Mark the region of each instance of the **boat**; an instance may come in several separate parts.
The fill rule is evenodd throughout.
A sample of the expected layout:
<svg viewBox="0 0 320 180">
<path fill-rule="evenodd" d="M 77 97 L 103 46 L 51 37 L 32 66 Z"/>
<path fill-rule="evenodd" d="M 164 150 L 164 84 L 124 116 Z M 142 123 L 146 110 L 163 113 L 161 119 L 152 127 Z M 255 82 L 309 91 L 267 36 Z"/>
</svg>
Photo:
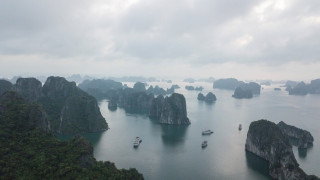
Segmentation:
<svg viewBox="0 0 320 180">
<path fill-rule="evenodd" d="M 238 128 L 240 132 L 242 130 L 242 126 L 243 125 L 239 124 L 239 128 Z"/>
<path fill-rule="evenodd" d="M 142 141 L 139 137 L 136 137 L 136 138 L 133 144 L 133 147 L 138 148 L 136 147 L 140 147 L 139 146 Z"/>
<path fill-rule="evenodd" d="M 201 145 L 202 149 L 203 148 L 207 147 L 207 141 L 203 141 Z"/>
<path fill-rule="evenodd" d="M 204 130 L 206 131 L 202 131 L 202 135 L 210 135 L 214 132 L 213 131 L 209 130 Z"/>
</svg>

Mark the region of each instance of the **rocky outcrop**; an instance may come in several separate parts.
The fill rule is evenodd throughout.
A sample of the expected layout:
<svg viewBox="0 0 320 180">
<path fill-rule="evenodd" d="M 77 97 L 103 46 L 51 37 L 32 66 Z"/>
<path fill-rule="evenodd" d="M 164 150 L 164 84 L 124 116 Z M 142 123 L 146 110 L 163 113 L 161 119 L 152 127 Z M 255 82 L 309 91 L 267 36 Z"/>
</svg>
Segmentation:
<svg viewBox="0 0 320 180">
<path fill-rule="evenodd" d="M 308 86 L 303 82 L 301 82 L 298 84 L 293 88 L 292 89 L 288 89 L 289 91 L 289 95 L 306 95 L 308 92 Z"/>
<path fill-rule="evenodd" d="M 147 94 L 151 94 L 151 93 L 155 95 L 161 95 L 159 94 L 163 95 L 166 95 L 167 93 L 167 91 L 162 88 L 161 88 L 158 86 L 156 85 L 154 88 L 152 85 L 147 89 L 146 93 L 147 91 Z"/>
<path fill-rule="evenodd" d="M 301 148 L 307 148 L 308 146 L 313 144 L 314 139 L 310 132 L 301 129 L 294 126 L 288 125 L 282 121 L 277 124 L 278 128 L 279 127 L 283 134 L 284 134 L 290 138 L 298 142 L 298 147 Z"/>
<path fill-rule="evenodd" d="M 251 83 L 243 83 L 238 87 L 240 87 L 244 90 L 247 91 L 245 90 L 249 90 L 253 93 L 251 94 L 260 94 L 261 87 L 262 86 L 254 82 L 249 82 Z"/>
<path fill-rule="evenodd" d="M 148 94 L 145 92 L 138 91 L 132 88 L 127 88 L 119 92 L 118 97 L 118 102 L 119 106 L 124 108 L 127 112 L 134 113 L 149 113 L 150 108 L 152 100 L 153 100 L 154 96 L 153 94 Z"/>
<path fill-rule="evenodd" d="M 68 82 L 65 78 L 59 77 L 54 77 L 50 76 L 47 80 L 43 87 L 42 91 L 43 95 L 39 100 L 47 112 L 53 129 L 58 133 L 63 134 L 72 134 L 86 132 L 95 132 L 105 130 L 109 128 L 105 120 L 102 116 L 96 100 L 95 98 L 89 95 L 77 87 L 74 82 Z"/>
<path fill-rule="evenodd" d="M 206 95 L 205 100 L 205 102 L 210 103 L 211 103 L 217 100 L 216 96 L 211 92 L 210 92 Z"/>
<path fill-rule="evenodd" d="M 282 180 L 297 180 L 318 179 L 314 176 L 307 176 L 304 172 L 299 166 L 294 156 L 291 145 L 287 137 L 282 132 L 278 126 L 274 123 L 266 120 L 260 120 L 251 123 L 248 131 L 247 136 L 245 147 L 246 150 L 268 161 L 269 165 L 269 174 L 273 179 Z"/>
<path fill-rule="evenodd" d="M 17 125 L 17 129 L 21 126 L 27 127 L 23 130 L 38 128 L 37 127 L 41 129 L 46 132 L 52 131 L 51 130 L 51 128 L 50 123 L 45 112 L 39 105 L 33 104 L 28 104 L 24 98 L 16 92 L 12 91 L 7 91 L 0 96 L 0 117 L 6 117 L 11 115 L 6 113 L 11 111 L 15 111 L 15 117 L 14 121 L 15 121 Z M 20 109 L 18 112 L 16 108 Z M 14 109 L 13 106 L 17 106 Z"/>
<path fill-rule="evenodd" d="M 189 85 L 185 86 L 185 89 L 190 91 L 194 90 L 194 87 L 192 86 L 187 86 Z"/>
<path fill-rule="evenodd" d="M 179 85 L 175 84 L 170 87 L 174 89 L 179 89 L 181 87 Z"/>
<path fill-rule="evenodd" d="M 246 98 L 249 99 L 247 98 L 251 98 L 253 97 L 253 93 L 249 89 L 245 90 L 243 88 L 239 87 L 233 92 L 235 93 L 231 96 L 238 99 Z"/>
<path fill-rule="evenodd" d="M 199 93 L 197 97 L 198 100 L 203 101 L 205 100 L 205 96 L 201 93 Z"/>
<path fill-rule="evenodd" d="M 0 95 L 7 91 L 11 90 L 13 85 L 11 84 L 12 83 L 6 80 L 2 80 L 1 78 L 0 83 Z"/>
<path fill-rule="evenodd" d="M 312 94 L 320 94 L 320 79 L 315 79 L 314 81 L 313 79 L 309 85 L 309 93 Z"/>
<path fill-rule="evenodd" d="M 175 93 L 170 96 L 171 97 L 166 97 L 164 100 L 164 101 L 161 114 L 159 118 L 159 122 L 163 124 L 174 124 L 179 125 L 186 124 L 190 124 L 189 118 L 187 117 L 186 102 L 184 96 L 181 94 Z"/>
<path fill-rule="evenodd" d="M 59 77 L 49 77 L 42 88 L 41 82 L 34 78 L 19 78 L 13 88 L 16 92 L 20 94 L 30 102 L 38 103 L 43 107 L 48 116 L 48 120 L 50 121 L 51 127 L 54 132 L 62 134 L 72 134 L 88 132 L 95 132 L 108 129 L 108 126 L 101 114 L 96 99 L 85 92 L 78 88 L 74 82 L 68 82 L 65 78 Z"/>
<path fill-rule="evenodd" d="M 140 82 L 136 82 L 133 87 L 134 90 L 138 92 L 145 92 L 146 90 L 145 85 L 146 87 L 145 83 Z"/>
<path fill-rule="evenodd" d="M 234 90 L 242 84 L 243 84 L 243 82 L 233 78 L 229 78 L 225 79 L 221 79 L 214 81 L 213 89 L 214 88 L 221 89 L 225 89 Z"/>
<path fill-rule="evenodd" d="M 202 91 L 203 89 L 203 87 L 201 86 L 197 87 L 196 86 L 194 90 L 197 91 Z"/>
<path fill-rule="evenodd" d="M 6 91 L 0 98 L 0 173 L 0 179 L 143 179 L 143 176 L 134 169 L 127 170 L 123 169 L 117 169 L 113 163 L 109 162 L 96 161 L 93 155 L 93 146 L 86 139 L 76 135 L 71 141 L 62 141 L 57 139 L 55 135 L 50 129 L 50 125 L 45 113 L 39 105 L 27 101 L 20 95 L 16 92 L 12 91 Z"/>
<path fill-rule="evenodd" d="M 183 82 L 194 83 L 195 81 L 195 79 L 191 78 L 187 78 L 183 80 Z"/>
<path fill-rule="evenodd" d="M 42 83 L 38 80 L 35 78 L 18 78 L 15 85 L 14 84 L 13 90 L 17 92 L 31 102 L 36 102 L 42 95 Z"/>
<path fill-rule="evenodd" d="M 289 95 L 298 95 L 315 94 L 320 94 L 320 79 L 314 79 L 316 80 L 312 80 L 310 84 L 307 84 L 303 82 L 298 83 L 296 86 L 287 86 L 287 90 L 289 91 Z"/>
<path fill-rule="evenodd" d="M 162 111 L 164 103 L 164 96 L 160 95 L 158 96 L 152 100 L 152 101 L 149 113 L 149 117 L 152 119 L 159 119 L 161 116 Z"/>
<path fill-rule="evenodd" d="M 108 103 L 108 109 L 112 111 L 116 110 L 117 108 L 117 104 L 115 100 L 113 99 L 111 99 Z"/>
<path fill-rule="evenodd" d="M 188 86 L 185 86 L 185 89 L 191 91 L 193 90 L 198 91 L 202 91 L 203 89 L 203 87 L 201 86 L 197 87 L 191 86 L 186 85 Z"/>
<path fill-rule="evenodd" d="M 87 92 L 89 94 L 93 96 L 97 99 L 110 98 L 110 96 L 109 91 L 113 90 L 122 89 L 123 87 L 121 82 L 117 82 L 112 80 L 99 79 L 95 79 L 93 80 L 86 80 L 81 83 L 78 87 L 83 90 Z"/>
</svg>

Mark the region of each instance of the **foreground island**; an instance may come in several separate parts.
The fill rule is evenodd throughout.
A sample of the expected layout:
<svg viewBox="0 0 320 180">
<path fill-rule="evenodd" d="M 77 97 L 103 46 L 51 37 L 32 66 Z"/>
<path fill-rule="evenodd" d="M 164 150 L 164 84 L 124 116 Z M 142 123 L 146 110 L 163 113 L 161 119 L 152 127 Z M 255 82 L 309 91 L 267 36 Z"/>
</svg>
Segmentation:
<svg viewBox="0 0 320 180">
<path fill-rule="evenodd" d="M 316 176 L 311 175 L 307 175 L 299 166 L 294 156 L 291 145 L 288 138 L 275 123 L 265 120 L 260 120 L 251 123 L 248 131 L 247 136 L 245 147 L 246 151 L 250 152 L 268 161 L 269 165 L 269 174 L 273 179 L 282 180 L 319 180 Z"/>
<path fill-rule="evenodd" d="M 119 170 L 113 163 L 109 162 L 96 161 L 93 155 L 93 146 L 86 140 L 78 136 L 69 141 L 63 142 L 58 140 L 55 136 L 51 128 L 50 122 L 46 113 L 41 106 L 33 103 L 29 103 L 20 95 L 13 91 L 9 91 L 0 96 L 0 179 L 143 179 L 143 176 L 135 169 L 131 169 L 127 170 L 123 169 Z"/>
</svg>

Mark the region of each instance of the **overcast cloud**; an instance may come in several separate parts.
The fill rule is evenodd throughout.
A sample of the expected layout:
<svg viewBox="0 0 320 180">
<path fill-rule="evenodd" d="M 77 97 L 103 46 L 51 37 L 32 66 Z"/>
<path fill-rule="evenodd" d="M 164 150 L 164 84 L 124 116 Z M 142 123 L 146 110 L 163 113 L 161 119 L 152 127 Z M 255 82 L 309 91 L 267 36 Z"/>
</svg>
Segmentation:
<svg viewBox="0 0 320 180">
<path fill-rule="evenodd" d="M 241 0 L 179 0 L 175 1 L 161 0 L 114 0 L 109 1 L 101 0 L 86 1 L 82 0 L 0 0 L 0 76 L 27 74 L 33 75 L 40 74 L 98 74 L 108 76 L 117 76 L 134 75 L 168 77 L 234 77 L 242 79 L 290 79 L 307 80 L 320 77 L 318 70 L 320 66 L 320 0 Z"/>
</svg>

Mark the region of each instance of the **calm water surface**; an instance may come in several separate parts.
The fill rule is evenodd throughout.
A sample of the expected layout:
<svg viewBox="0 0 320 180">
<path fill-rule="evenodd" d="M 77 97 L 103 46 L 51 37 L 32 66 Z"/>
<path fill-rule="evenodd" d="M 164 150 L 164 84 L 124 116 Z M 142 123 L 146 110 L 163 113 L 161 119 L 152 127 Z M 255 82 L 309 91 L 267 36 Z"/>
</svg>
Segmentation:
<svg viewBox="0 0 320 180">
<path fill-rule="evenodd" d="M 190 85 L 204 87 L 203 93 L 212 92 L 217 96 L 217 101 L 212 105 L 197 101 L 197 91 L 187 91 L 183 88 L 187 83 L 178 83 L 182 88 L 175 91 L 186 96 L 188 116 L 191 122 L 190 126 L 172 126 L 159 124 L 149 119 L 146 115 L 130 114 L 119 108 L 115 111 L 109 111 L 107 99 L 99 102 L 101 112 L 107 121 L 110 127 L 108 131 L 83 135 L 94 144 L 94 155 L 97 160 L 106 160 L 114 162 L 118 168 L 129 168 L 133 167 L 143 174 L 146 179 L 229 179 L 245 180 L 270 179 L 267 175 L 267 162 L 245 152 L 245 144 L 246 136 L 250 122 L 260 119 L 267 119 L 276 123 L 282 121 L 310 131 L 315 139 L 314 146 L 305 153 L 299 153 L 297 147 L 293 147 L 294 154 L 301 167 L 308 173 L 320 176 L 320 95 L 290 96 L 284 91 L 274 91 L 273 88 L 280 85 L 265 87 L 260 96 L 241 100 L 232 98 L 233 91 L 212 89 L 212 83 L 195 83 Z M 133 142 L 136 136 L 141 137 L 143 141 L 137 150 L 133 148 Z M 210 136 L 201 136 L 201 130 L 210 129 L 215 132 Z M 203 140 L 208 140 L 208 147 L 204 149 L 200 148 Z M 172 84 L 158 83 L 162 87 L 168 87 Z M 237 130 L 240 122 L 243 127 L 242 131 Z"/>
</svg>

